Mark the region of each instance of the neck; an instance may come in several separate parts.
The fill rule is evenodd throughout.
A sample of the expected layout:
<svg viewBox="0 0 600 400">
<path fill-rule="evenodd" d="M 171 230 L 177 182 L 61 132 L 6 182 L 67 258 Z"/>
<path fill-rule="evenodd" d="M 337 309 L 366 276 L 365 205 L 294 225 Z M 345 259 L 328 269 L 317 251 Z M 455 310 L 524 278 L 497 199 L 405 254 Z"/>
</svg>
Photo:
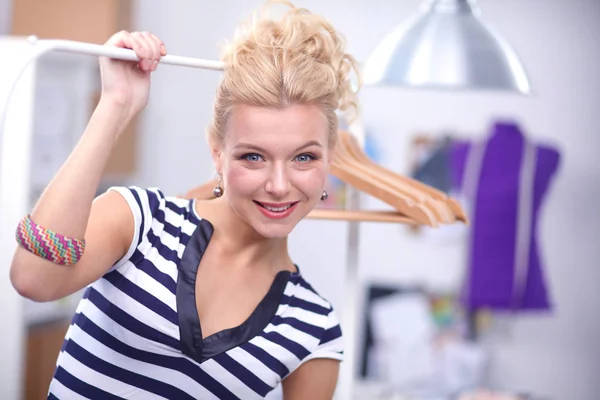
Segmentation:
<svg viewBox="0 0 600 400">
<path fill-rule="evenodd" d="M 293 264 L 289 257 L 287 243 L 287 237 L 281 238 L 266 238 L 260 235 L 249 225 L 232 209 L 224 198 L 220 198 L 203 203 L 203 209 L 198 213 L 203 217 L 202 210 L 215 229 L 212 240 L 217 251 L 226 260 L 231 260 L 234 264 L 240 263 L 250 265 L 258 265 L 276 270 L 289 269 L 293 268 Z"/>
</svg>

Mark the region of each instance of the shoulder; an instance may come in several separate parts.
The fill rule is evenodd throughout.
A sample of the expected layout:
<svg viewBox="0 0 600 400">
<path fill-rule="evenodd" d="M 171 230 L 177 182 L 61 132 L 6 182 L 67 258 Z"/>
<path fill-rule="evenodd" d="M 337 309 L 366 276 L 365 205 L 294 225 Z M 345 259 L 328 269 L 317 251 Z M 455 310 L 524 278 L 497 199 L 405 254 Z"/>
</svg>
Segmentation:
<svg viewBox="0 0 600 400">
<path fill-rule="evenodd" d="M 164 204 L 167 198 L 164 193 L 160 188 L 154 187 L 124 186 L 112 186 L 107 189 L 107 193 L 113 191 L 118 193 L 126 199 L 131 206 L 143 209 L 150 209 L 155 210 L 161 208 Z"/>
<path fill-rule="evenodd" d="M 295 282 L 297 289 L 298 299 L 302 299 L 305 300 L 314 306 L 318 306 L 318 308 L 315 308 L 315 312 L 328 315 L 333 312 L 333 308 L 332 304 L 313 287 L 305 278 L 300 275 Z M 304 305 L 309 306 L 308 303 Z"/>
<path fill-rule="evenodd" d="M 332 358 L 338 360 L 343 360 L 343 354 L 342 331 L 337 313 L 332 304 L 324 297 L 315 290 L 310 283 L 300 276 L 295 282 L 295 290 L 289 301 L 290 308 L 289 313 L 299 320 L 304 330 L 312 336 L 314 340 L 309 342 L 306 347 L 308 351 L 305 357 L 301 360 L 303 363 L 311 359 L 318 358 Z"/>
<path fill-rule="evenodd" d="M 289 283 L 292 287 L 287 289 L 284 294 L 284 301 L 286 301 L 292 310 L 299 309 L 308 312 L 307 317 L 310 315 L 314 318 L 312 322 L 320 325 L 325 318 L 333 312 L 333 307 L 331 303 L 316 290 L 313 287 L 301 274 L 293 274 Z"/>
<path fill-rule="evenodd" d="M 137 248 L 143 243 L 148 242 L 159 247 L 162 243 L 169 248 L 174 247 L 185 237 L 187 241 L 199 224 L 200 220 L 196 215 L 193 205 L 194 201 L 166 195 L 160 188 L 154 187 L 124 186 L 113 186 L 107 189 L 106 193 L 115 192 L 120 194 L 125 200 L 133 216 L 134 224 L 134 235 L 125 259 L 132 256 Z"/>
<path fill-rule="evenodd" d="M 124 198 L 133 216 L 134 223 L 132 239 L 125 255 L 112 267 L 111 271 L 125 265 L 136 265 L 149 254 L 158 254 L 154 261 L 162 266 L 161 270 L 170 270 L 172 261 L 177 258 L 182 245 L 185 247 L 189 242 L 192 235 L 199 225 L 200 220 L 196 215 L 194 208 L 194 201 L 166 195 L 160 188 L 154 187 L 126 186 L 113 186 L 107 189 L 106 193 L 118 193 Z"/>
<path fill-rule="evenodd" d="M 288 329 L 286 333 L 288 339 L 294 342 L 294 352 L 298 358 L 283 380 L 283 391 L 286 398 L 294 399 L 299 398 L 331 398 L 336 384 L 340 361 L 344 360 L 344 353 L 342 331 L 336 312 L 330 302 L 313 288 L 314 287 L 299 275 L 292 278 L 293 287 L 285 292 L 289 305 L 282 318 L 295 329 Z"/>
<path fill-rule="evenodd" d="M 106 191 L 114 191 L 122 195 L 137 218 L 138 222 L 142 223 L 145 220 L 159 219 L 162 222 L 176 222 L 182 218 L 187 219 L 196 217 L 193 205 L 194 201 L 173 196 L 166 195 L 163 190 L 157 187 L 121 186 L 112 186 Z"/>
</svg>

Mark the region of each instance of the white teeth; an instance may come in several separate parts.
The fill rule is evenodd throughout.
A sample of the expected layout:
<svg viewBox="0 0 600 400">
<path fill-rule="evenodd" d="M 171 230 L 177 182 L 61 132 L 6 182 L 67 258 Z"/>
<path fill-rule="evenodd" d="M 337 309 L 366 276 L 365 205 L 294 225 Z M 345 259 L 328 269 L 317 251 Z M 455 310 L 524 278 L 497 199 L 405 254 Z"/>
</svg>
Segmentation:
<svg viewBox="0 0 600 400">
<path fill-rule="evenodd" d="M 291 206 L 291 204 L 284 207 L 277 207 L 279 208 L 274 207 L 270 207 L 265 205 L 264 207 L 269 210 L 275 212 L 281 212 L 286 210 L 290 208 Z"/>
</svg>

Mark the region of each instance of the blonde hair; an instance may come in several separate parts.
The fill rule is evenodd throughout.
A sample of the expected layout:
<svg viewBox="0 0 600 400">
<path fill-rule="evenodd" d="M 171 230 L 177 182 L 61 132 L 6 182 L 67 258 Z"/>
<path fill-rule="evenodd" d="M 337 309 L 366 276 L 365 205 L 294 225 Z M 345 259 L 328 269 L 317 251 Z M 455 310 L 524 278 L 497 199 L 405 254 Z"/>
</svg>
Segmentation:
<svg viewBox="0 0 600 400">
<path fill-rule="evenodd" d="M 302 8 L 297 8 L 288 1 L 267 1 L 263 8 L 248 21 L 240 25 L 232 42 L 226 45 L 221 58 L 226 66 L 216 94 L 213 119 L 208 128 L 207 134 L 209 142 L 222 145 L 224 139 L 226 124 L 236 104 L 246 104 L 259 107 L 280 108 L 295 104 L 319 106 L 329 123 L 329 144 L 332 148 L 337 139 L 338 121 L 337 111 L 345 112 L 348 122 L 353 119 L 358 110 L 357 93 L 361 85 L 356 60 L 345 52 L 345 39 L 324 19 Z M 278 21 L 268 16 L 269 7 L 276 3 L 283 3 L 289 8 Z M 354 70 L 357 81 L 353 84 L 351 75 Z"/>
</svg>

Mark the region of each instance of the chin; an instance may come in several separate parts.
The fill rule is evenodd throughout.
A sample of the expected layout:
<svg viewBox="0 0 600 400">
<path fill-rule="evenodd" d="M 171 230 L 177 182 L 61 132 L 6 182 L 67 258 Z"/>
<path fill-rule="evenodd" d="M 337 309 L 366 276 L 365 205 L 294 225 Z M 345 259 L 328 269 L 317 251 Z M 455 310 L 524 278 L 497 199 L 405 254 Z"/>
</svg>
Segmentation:
<svg viewBox="0 0 600 400">
<path fill-rule="evenodd" d="M 265 238 L 270 239 L 284 238 L 288 236 L 292 231 L 296 225 L 288 224 L 272 223 L 266 222 L 268 223 L 260 223 L 252 225 L 255 231 L 261 236 Z"/>
</svg>

